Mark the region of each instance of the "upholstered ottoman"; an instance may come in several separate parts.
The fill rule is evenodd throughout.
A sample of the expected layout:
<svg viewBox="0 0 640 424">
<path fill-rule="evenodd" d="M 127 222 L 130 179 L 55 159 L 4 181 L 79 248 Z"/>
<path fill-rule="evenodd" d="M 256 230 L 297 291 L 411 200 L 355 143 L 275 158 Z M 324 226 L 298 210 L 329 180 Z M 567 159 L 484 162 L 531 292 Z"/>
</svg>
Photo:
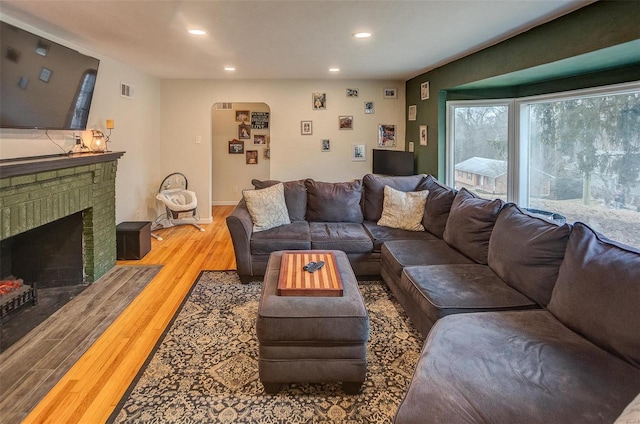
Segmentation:
<svg viewBox="0 0 640 424">
<path fill-rule="evenodd" d="M 341 251 L 333 251 L 343 286 L 343 297 L 281 296 L 276 293 L 283 251 L 271 253 L 266 271 L 258 311 L 256 327 L 259 344 L 259 373 L 260 379 L 268 393 L 276 393 L 284 383 L 312 383 L 341 382 L 345 393 L 357 394 L 366 376 L 366 345 L 369 335 L 369 323 L 367 311 L 360 293 L 355 276 L 345 253 Z"/>
</svg>

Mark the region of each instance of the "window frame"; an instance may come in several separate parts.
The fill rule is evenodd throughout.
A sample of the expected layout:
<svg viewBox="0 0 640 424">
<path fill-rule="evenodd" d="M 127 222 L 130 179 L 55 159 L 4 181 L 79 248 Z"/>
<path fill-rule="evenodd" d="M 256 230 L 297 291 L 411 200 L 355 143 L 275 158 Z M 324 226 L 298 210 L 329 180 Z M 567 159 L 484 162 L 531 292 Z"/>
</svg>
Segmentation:
<svg viewBox="0 0 640 424">
<path fill-rule="evenodd" d="M 455 107 L 477 107 L 508 106 L 507 187 L 507 201 L 516 203 L 525 208 L 529 207 L 529 159 L 528 155 L 529 149 L 529 109 L 530 105 L 555 101 L 569 100 L 579 98 L 626 94 L 640 91 L 640 79 L 639 81 L 551 93 L 547 94 L 517 98 L 505 99 L 458 100 L 446 101 L 445 156 L 445 183 L 451 187 L 455 187 L 455 171 L 453 154 L 455 150 L 453 137 L 455 133 L 454 112 Z"/>
</svg>

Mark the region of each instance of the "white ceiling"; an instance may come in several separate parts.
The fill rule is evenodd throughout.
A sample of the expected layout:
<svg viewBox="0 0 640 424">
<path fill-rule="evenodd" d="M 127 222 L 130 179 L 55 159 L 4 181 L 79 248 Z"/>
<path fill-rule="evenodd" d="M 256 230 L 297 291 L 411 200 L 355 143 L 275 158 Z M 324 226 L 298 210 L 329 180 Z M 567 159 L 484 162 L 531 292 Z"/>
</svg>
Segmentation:
<svg viewBox="0 0 640 424">
<path fill-rule="evenodd" d="M 509 0 L 335 1 L 273 0 L 251 1 L 106 1 L 102 0 L 62 1 L 0 0 L 0 13 L 4 16 L 20 21 L 81 47 L 117 60 L 160 78 L 312 79 L 406 79 L 502 40 L 588 4 L 594 0 Z M 189 27 L 207 30 L 207 36 L 195 37 L 185 32 Z M 357 31 L 372 31 L 372 38 L 361 40 L 351 37 Z M 340 67 L 338 75 L 328 73 L 329 67 Z M 224 70 L 224 66 L 234 66 L 238 69 L 232 73 Z"/>
</svg>

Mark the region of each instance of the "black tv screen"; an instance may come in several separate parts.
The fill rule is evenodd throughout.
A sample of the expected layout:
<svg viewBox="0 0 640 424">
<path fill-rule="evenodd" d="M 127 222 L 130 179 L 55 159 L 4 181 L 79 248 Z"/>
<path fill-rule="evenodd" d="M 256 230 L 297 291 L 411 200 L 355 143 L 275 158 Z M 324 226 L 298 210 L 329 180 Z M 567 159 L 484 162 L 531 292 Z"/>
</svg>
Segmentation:
<svg viewBox="0 0 640 424">
<path fill-rule="evenodd" d="M 373 152 L 373 173 L 378 174 L 394 176 L 399 176 L 414 175 L 414 156 L 412 152 L 388 150 L 374 149 Z"/>
<path fill-rule="evenodd" d="M 0 21 L 0 43 L 1 47 L 0 70 L 0 128 L 33 128 L 67 130 L 85 130 L 97 75 L 99 60 L 6 23 Z"/>
</svg>

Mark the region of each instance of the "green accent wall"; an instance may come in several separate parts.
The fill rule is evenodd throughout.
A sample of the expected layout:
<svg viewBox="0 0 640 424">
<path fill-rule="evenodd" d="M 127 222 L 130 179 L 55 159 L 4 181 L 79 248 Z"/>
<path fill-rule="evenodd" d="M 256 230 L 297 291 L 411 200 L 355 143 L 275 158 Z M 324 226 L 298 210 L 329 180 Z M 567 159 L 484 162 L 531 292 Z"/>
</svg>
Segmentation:
<svg viewBox="0 0 640 424">
<path fill-rule="evenodd" d="M 406 82 L 406 106 L 417 105 L 417 121 L 406 121 L 406 142 L 413 141 L 415 145 L 417 172 L 436 175 L 440 180 L 444 180 L 446 119 L 446 100 L 520 97 L 634 81 L 640 80 L 640 1 L 605 1 L 591 4 L 545 24 L 536 27 L 495 45 L 422 74 Z M 428 125 L 428 146 L 419 146 L 419 125 Z M 420 84 L 427 81 L 431 84 L 429 100 L 420 100 Z"/>
</svg>

